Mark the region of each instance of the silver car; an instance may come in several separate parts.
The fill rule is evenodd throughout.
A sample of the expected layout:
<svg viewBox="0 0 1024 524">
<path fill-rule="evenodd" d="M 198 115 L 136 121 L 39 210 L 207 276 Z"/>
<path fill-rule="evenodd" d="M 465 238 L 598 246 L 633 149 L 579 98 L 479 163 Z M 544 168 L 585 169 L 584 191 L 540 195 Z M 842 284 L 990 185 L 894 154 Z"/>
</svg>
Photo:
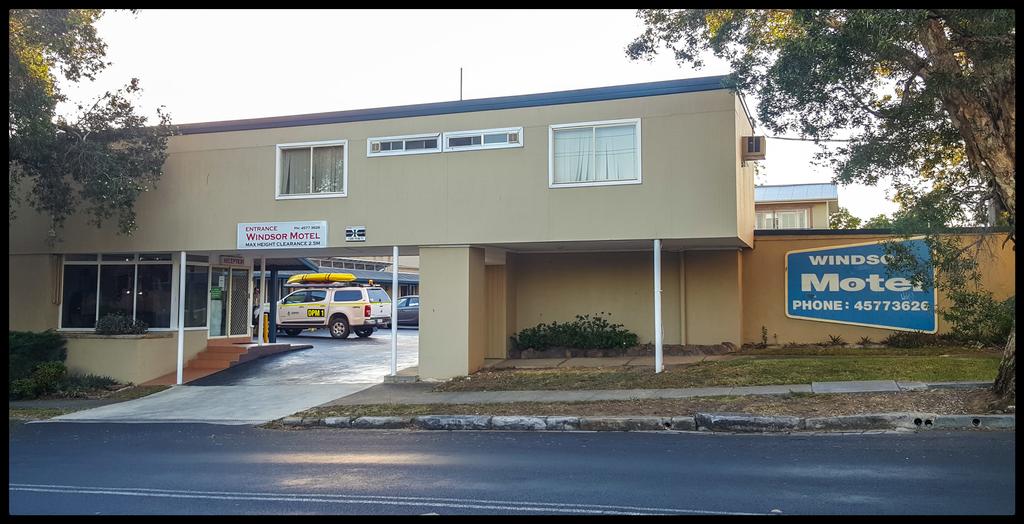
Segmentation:
<svg viewBox="0 0 1024 524">
<path fill-rule="evenodd" d="M 397 323 L 400 325 L 413 325 L 418 326 L 419 320 L 419 295 L 407 295 L 399 299 L 397 303 Z"/>
</svg>

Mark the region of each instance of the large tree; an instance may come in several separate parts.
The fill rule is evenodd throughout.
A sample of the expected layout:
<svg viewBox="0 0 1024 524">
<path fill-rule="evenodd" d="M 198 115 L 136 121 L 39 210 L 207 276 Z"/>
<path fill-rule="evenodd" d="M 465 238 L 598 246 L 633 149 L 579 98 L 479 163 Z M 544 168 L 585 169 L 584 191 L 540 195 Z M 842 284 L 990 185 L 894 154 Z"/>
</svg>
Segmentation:
<svg viewBox="0 0 1024 524">
<path fill-rule="evenodd" d="M 875 184 L 884 177 L 893 183 L 901 209 L 901 222 L 933 239 L 942 226 L 998 223 L 1008 228 L 1007 241 L 1015 246 L 1015 13 L 1011 10 L 843 10 L 836 9 L 758 10 L 726 9 L 686 10 L 639 10 L 638 15 L 647 28 L 625 50 L 632 59 L 652 58 L 663 45 L 671 50 L 679 63 L 700 68 L 708 52 L 727 61 L 733 69 L 726 83 L 738 91 L 756 96 L 759 121 L 773 134 L 797 135 L 824 145 L 835 138 L 845 145 L 821 149 L 819 160 L 832 164 L 839 183 Z M 1002 396 L 1012 395 L 1015 388 L 1015 328 L 1011 328 L 994 390 Z M 936 239 L 933 247 L 953 268 L 965 250 Z"/>
<path fill-rule="evenodd" d="M 134 78 L 123 88 L 103 94 L 89 103 L 74 104 L 61 89 L 62 84 L 92 80 L 110 64 L 104 61 L 106 46 L 96 34 L 95 22 L 104 14 L 101 10 L 87 9 L 28 10 L 9 10 L 9 226 L 15 223 L 19 206 L 27 205 L 49 218 L 48 241 L 55 241 L 67 218 L 81 208 L 98 228 L 109 218 L 117 221 L 119 233 L 130 234 L 136 229 L 134 204 L 140 194 L 154 186 L 163 171 L 167 138 L 172 132 L 169 115 L 157 108 L 158 125 L 147 126 L 147 118 L 139 114 L 132 99 L 140 90 L 138 79 Z M 58 114 L 60 103 L 72 103 L 77 109 Z"/>
</svg>

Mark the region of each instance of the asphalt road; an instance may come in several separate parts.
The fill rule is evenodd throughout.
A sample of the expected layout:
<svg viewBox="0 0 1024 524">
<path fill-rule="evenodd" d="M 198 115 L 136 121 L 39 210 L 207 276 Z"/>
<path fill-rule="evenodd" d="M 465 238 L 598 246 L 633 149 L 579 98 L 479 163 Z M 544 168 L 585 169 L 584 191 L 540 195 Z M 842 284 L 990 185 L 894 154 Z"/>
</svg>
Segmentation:
<svg viewBox="0 0 1024 524">
<path fill-rule="evenodd" d="M 1014 432 L 847 435 L 739 435 L 676 433 L 555 433 L 336 430 L 271 431 L 247 426 L 48 423 L 12 426 L 9 443 L 9 510 L 11 514 L 593 514 L 605 513 L 719 514 L 780 512 L 786 514 L 1007 514 L 1015 512 Z"/>
<path fill-rule="evenodd" d="M 313 331 L 305 331 L 297 337 L 278 336 L 278 341 L 299 344 L 313 344 L 313 348 L 280 353 L 237 365 L 209 376 L 193 381 L 190 385 L 199 386 L 260 385 L 370 383 L 379 383 L 390 371 L 391 346 L 389 329 L 379 330 L 366 339 L 351 335 L 346 339 L 332 339 L 326 329 Z M 398 370 L 418 365 L 418 331 L 415 327 L 402 327 L 398 328 Z"/>
</svg>

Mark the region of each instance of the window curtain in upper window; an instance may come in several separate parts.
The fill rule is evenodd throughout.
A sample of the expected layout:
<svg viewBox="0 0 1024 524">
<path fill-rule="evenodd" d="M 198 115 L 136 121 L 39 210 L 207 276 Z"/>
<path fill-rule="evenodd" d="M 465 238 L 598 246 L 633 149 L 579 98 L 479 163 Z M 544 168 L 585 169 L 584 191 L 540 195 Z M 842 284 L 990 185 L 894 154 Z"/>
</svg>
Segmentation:
<svg viewBox="0 0 1024 524">
<path fill-rule="evenodd" d="M 313 149 L 313 193 L 328 193 L 343 192 L 344 146 L 334 146 L 332 147 L 318 147 Z"/>
<path fill-rule="evenodd" d="M 595 136 L 595 181 L 618 180 L 636 180 L 636 146 L 635 142 L 636 134 L 634 125 L 600 127 L 594 128 Z"/>
<path fill-rule="evenodd" d="M 310 148 L 304 148 L 302 149 L 285 149 L 281 150 L 281 159 L 280 184 L 281 182 L 280 194 L 284 195 L 293 194 L 303 194 L 310 193 Z"/>
<path fill-rule="evenodd" d="M 553 181 L 557 184 L 562 183 L 593 182 L 593 128 L 554 130 L 554 170 Z"/>
</svg>

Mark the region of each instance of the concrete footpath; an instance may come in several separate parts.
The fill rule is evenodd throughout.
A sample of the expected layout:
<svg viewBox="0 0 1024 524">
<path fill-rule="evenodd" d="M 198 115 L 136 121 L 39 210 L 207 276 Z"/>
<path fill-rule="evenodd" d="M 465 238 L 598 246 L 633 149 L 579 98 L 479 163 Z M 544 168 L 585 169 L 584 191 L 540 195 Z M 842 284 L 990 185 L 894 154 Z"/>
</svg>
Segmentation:
<svg viewBox="0 0 1024 524">
<path fill-rule="evenodd" d="M 857 393 L 919 391 L 930 389 L 975 389 L 991 387 L 992 382 L 942 382 L 932 383 L 880 380 L 876 381 L 817 382 L 809 384 L 665 389 L 546 391 L 435 392 L 431 391 L 437 384 L 427 383 L 406 383 L 380 384 L 327 403 L 321 406 L 373 404 L 477 404 L 523 402 L 570 402 L 643 399 L 675 399 L 712 396 L 763 395 L 775 395 L 793 393 Z"/>
</svg>

